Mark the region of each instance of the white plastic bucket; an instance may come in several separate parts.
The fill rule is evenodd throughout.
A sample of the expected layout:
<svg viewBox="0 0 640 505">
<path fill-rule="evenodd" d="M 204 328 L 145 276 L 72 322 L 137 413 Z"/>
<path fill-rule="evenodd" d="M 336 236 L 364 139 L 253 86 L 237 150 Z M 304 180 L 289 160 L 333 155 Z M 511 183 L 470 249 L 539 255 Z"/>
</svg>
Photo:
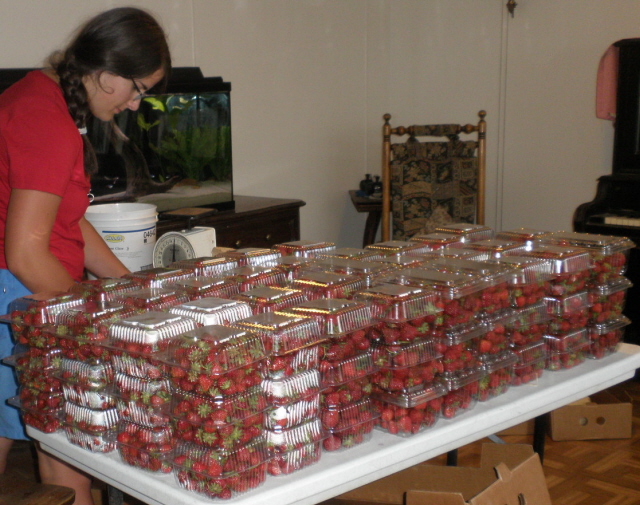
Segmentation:
<svg viewBox="0 0 640 505">
<path fill-rule="evenodd" d="M 151 268 L 153 261 L 153 251 L 156 240 L 157 205 L 142 203 L 114 203 L 89 206 L 85 214 L 86 218 L 94 227 L 113 252 L 127 268 L 133 272 Z"/>
</svg>

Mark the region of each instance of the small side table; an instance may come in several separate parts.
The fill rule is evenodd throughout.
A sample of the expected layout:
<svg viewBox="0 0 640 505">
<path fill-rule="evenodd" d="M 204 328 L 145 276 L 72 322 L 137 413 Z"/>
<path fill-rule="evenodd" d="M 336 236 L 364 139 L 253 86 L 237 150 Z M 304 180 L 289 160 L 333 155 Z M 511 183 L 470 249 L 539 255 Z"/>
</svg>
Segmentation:
<svg viewBox="0 0 640 505">
<path fill-rule="evenodd" d="M 349 194 L 352 202 L 358 213 L 367 212 L 368 214 L 366 221 L 363 242 L 363 248 L 375 242 L 377 231 L 381 220 L 382 208 L 382 203 L 381 199 L 377 199 L 358 196 L 356 190 L 349 190 Z"/>
</svg>

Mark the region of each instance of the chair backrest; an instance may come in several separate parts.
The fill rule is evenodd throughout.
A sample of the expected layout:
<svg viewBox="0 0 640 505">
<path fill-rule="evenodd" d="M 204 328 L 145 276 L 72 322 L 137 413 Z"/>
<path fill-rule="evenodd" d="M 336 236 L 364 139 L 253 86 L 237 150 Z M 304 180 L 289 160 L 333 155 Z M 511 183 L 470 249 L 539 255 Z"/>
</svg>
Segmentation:
<svg viewBox="0 0 640 505">
<path fill-rule="evenodd" d="M 451 124 L 421 125 L 390 127 L 391 114 L 384 114 L 382 180 L 383 187 L 381 240 L 389 240 L 391 236 L 390 218 L 393 214 L 393 238 L 403 240 L 417 233 L 428 233 L 433 227 L 450 222 L 473 222 L 484 225 L 484 204 L 486 157 L 486 112 L 482 110 L 478 113 L 480 118 L 477 124 Z M 477 134 L 476 140 L 460 140 L 460 134 Z M 404 142 L 392 143 L 391 136 L 409 136 Z M 443 140 L 423 142 L 416 137 L 438 137 Z"/>
</svg>

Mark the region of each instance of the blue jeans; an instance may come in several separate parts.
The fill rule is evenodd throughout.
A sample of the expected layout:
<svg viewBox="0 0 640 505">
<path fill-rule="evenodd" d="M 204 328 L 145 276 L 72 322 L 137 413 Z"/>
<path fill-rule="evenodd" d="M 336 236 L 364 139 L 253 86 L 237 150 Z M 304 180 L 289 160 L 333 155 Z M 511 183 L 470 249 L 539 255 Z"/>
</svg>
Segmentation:
<svg viewBox="0 0 640 505">
<path fill-rule="evenodd" d="M 0 437 L 18 440 L 23 440 L 27 439 L 18 409 L 7 404 L 6 400 L 18 394 L 18 386 L 13 368 L 4 364 L 0 361 Z M 0 269 L 0 314 L 9 314 L 9 306 L 12 301 L 23 296 L 30 294 L 29 290 L 16 279 L 8 270 Z M 0 360 L 12 354 L 14 346 L 11 336 L 10 325 L 0 322 Z"/>
</svg>

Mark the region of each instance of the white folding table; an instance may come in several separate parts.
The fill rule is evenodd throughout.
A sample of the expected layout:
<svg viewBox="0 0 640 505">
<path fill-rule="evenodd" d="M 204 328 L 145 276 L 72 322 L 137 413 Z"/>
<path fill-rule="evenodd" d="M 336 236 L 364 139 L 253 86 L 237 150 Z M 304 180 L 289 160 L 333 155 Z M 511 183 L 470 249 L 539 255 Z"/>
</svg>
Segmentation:
<svg viewBox="0 0 640 505">
<path fill-rule="evenodd" d="M 634 377 L 636 369 L 640 367 L 640 346 L 622 343 L 616 352 L 600 360 L 589 360 L 572 369 L 556 371 L 545 371 L 538 382 L 511 388 L 504 394 L 485 402 L 479 402 L 471 409 L 450 420 L 439 419 L 435 425 L 417 434 L 406 437 L 395 436 L 375 429 L 371 440 L 347 450 L 323 453 L 319 462 L 286 476 L 268 476 L 265 484 L 225 502 L 235 505 L 254 505 L 258 503 L 276 503 L 280 505 L 308 505 L 318 503 L 373 481 L 453 450 Z M 129 466 L 121 461 L 117 452 L 106 454 L 94 454 L 68 442 L 63 433 L 46 434 L 28 427 L 28 434 L 40 442 L 42 449 L 85 471 L 119 490 L 151 505 L 203 505 L 212 503 L 212 499 L 183 489 L 178 485 L 173 474 L 158 475 Z"/>
</svg>

